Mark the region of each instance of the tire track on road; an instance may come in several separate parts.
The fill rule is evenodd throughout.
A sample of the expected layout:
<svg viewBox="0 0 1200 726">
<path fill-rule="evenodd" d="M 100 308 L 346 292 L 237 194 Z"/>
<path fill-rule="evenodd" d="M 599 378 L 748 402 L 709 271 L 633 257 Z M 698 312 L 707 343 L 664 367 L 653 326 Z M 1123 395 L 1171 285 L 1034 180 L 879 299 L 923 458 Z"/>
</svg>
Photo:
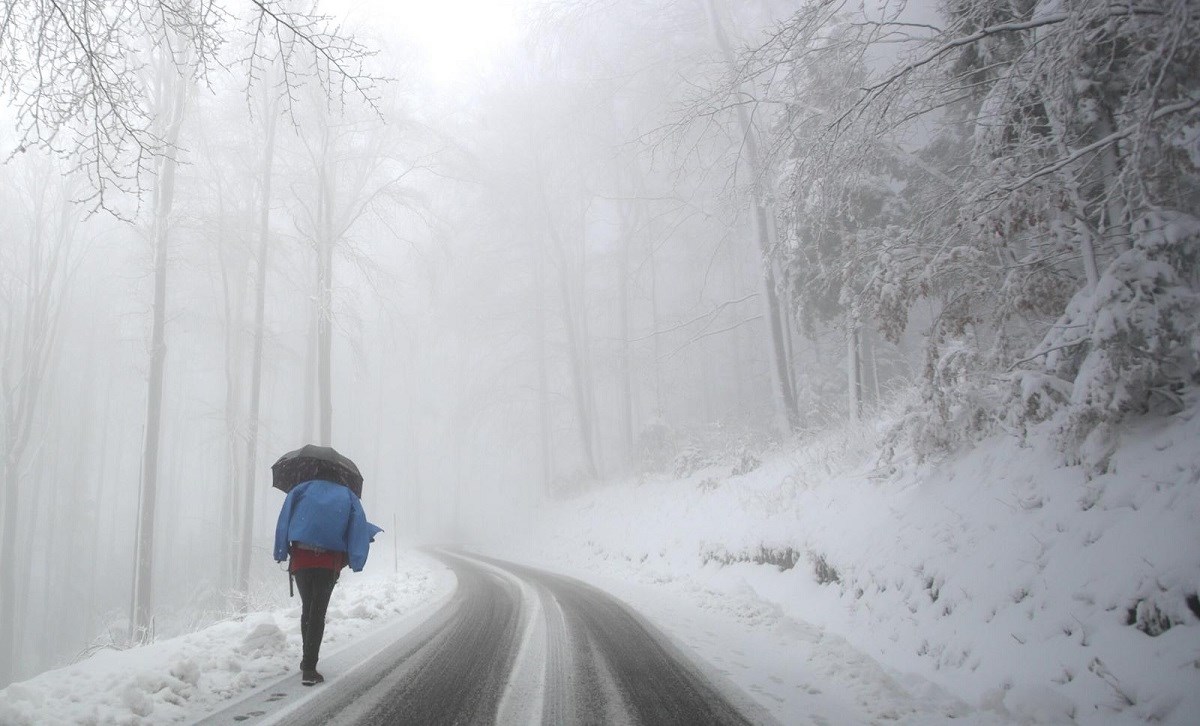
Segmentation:
<svg viewBox="0 0 1200 726">
<path fill-rule="evenodd" d="M 625 722 L 652 725 L 702 726 L 708 724 L 739 726 L 752 723 L 665 636 L 613 596 L 574 578 L 480 556 L 478 559 L 511 572 L 536 585 L 555 602 L 543 604 L 548 615 L 557 611 L 561 624 L 548 619 L 550 653 L 547 662 L 547 703 L 544 724 L 576 724 Z"/>
</svg>

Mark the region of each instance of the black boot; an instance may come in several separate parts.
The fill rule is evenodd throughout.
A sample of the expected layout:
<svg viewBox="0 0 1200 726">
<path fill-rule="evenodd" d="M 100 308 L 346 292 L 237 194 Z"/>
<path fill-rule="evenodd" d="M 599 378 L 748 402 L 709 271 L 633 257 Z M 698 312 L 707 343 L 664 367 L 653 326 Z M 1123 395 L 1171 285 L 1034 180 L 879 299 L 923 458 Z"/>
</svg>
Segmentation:
<svg viewBox="0 0 1200 726">
<path fill-rule="evenodd" d="M 309 686 L 324 682 L 324 676 L 314 669 L 304 669 L 302 672 L 302 685 Z"/>
</svg>

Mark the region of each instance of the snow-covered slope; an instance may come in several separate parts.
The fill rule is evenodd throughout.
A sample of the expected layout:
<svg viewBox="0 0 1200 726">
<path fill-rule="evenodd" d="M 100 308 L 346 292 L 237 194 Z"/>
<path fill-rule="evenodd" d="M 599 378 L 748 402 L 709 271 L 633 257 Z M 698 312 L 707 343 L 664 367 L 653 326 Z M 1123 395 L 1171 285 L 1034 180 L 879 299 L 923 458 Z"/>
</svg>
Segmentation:
<svg viewBox="0 0 1200 726">
<path fill-rule="evenodd" d="M 896 674 L 917 674 L 954 693 L 979 713 L 1030 723 L 1200 723 L 1200 505 L 1200 416 L 1195 405 L 1180 415 L 1132 425 L 1106 474 L 1088 480 L 1081 468 L 1065 466 L 1044 437 L 994 437 L 943 463 L 878 468 L 878 434 L 869 427 L 830 431 L 740 477 L 713 466 L 685 479 L 631 481 L 548 506 L 532 536 L 532 557 L 568 570 L 640 582 L 711 608 L 723 599 L 729 614 L 777 631 L 789 623 L 843 638 Z"/>
<path fill-rule="evenodd" d="M 41 726 L 47 724 L 131 725 L 171 723 L 196 718 L 228 700 L 295 670 L 300 657 L 299 597 L 282 609 L 252 613 L 240 619 L 219 623 L 193 633 L 136 648 L 103 651 L 72 665 L 45 673 L 0 690 L 0 723 L 4 726 Z M 453 579 L 438 575 L 424 556 L 412 555 L 401 558 L 397 574 L 349 574 L 342 577 L 331 598 L 321 656 L 330 655 L 382 622 L 413 611 L 453 585 Z"/>
</svg>

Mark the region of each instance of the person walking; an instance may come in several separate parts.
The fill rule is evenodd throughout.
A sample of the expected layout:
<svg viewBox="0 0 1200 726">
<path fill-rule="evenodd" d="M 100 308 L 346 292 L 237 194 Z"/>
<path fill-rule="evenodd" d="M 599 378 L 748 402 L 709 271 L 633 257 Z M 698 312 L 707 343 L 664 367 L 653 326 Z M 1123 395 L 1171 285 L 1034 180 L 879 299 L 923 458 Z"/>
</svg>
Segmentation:
<svg viewBox="0 0 1200 726">
<path fill-rule="evenodd" d="M 348 565 L 353 572 L 360 572 L 364 567 L 374 536 L 383 530 L 367 521 L 359 496 L 348 486 L 338 483 L 338 472 L 333 470 L 321 471 L 319 466 L 312 479 L 297 484 L 289 490 L 279 514 L 275 535 L 274 557 L 277 562 L 289 561 L 289 572 L 300 594 L 302 605 L 301 623 L 302 655 L 300 666 L 302 683 L 307 686 L 323 682 L 324 678 L 316 668 L 325 626 L 328 604 L 343 567 Z"/>
</svg>

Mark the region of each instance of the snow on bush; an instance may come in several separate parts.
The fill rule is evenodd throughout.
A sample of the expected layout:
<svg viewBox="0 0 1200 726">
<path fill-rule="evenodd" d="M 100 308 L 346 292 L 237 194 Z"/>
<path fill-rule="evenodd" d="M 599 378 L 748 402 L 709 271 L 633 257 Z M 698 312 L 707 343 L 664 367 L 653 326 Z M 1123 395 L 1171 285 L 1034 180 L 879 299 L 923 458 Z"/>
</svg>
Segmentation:
<svg viewBox="0 0 1200 726">
<path fill-rule="evenodd" d="M 1070 384 L 1070 395 L 1058 418 L 1059 435 L 1069 452 L 1078 452 L 1094 470 L 1104 471 L 1115 443 L 1115 428 L 1125 416 L 1152 410 L 1179 411 L 1188 386 L 1194 386 L 1200 373 L 1200 300 L 1195 279 L 1200 262 L 1200 219 L 1179 212 L 1155 211 L 1134 226 L 1134 244 L 1111 262 L 1094 290 L 1079 293 L 1044 344 L 1047 372 Z"/>
</svg>

